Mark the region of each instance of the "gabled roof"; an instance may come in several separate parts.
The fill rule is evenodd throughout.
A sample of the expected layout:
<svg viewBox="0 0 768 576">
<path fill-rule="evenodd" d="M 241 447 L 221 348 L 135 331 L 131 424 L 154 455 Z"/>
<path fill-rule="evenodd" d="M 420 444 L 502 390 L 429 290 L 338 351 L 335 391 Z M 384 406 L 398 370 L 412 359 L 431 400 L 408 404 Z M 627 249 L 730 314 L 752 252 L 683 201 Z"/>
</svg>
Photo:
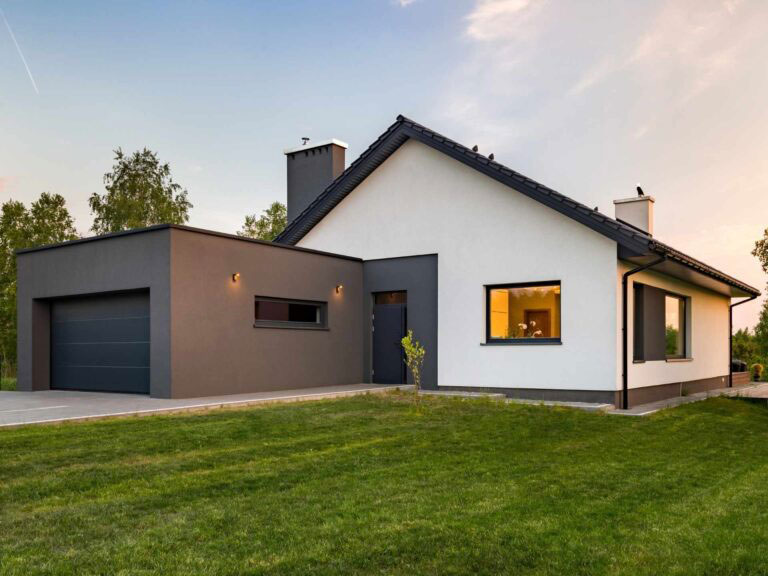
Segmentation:
<svg viewBox="0 0 768 576">
<path fill-rule="evenodd" d="M 659 254 L 735 288 L 752 295 L 759 295 L 758 290 L 661 243 L 642 231 L 607 216 L 529 178 L 401 115 L 394 123 L 308 206 L 302 213 L 297 216 L 274 241 L 279 243 L 295 245 L 323 218 L 405 142 L 409 139 L 417 140 L 445 154 L 535 200 L 587 226 L 597 232 L 617 242 L 622 257 L 639 257 L 651 254 Z"/>
</svg>

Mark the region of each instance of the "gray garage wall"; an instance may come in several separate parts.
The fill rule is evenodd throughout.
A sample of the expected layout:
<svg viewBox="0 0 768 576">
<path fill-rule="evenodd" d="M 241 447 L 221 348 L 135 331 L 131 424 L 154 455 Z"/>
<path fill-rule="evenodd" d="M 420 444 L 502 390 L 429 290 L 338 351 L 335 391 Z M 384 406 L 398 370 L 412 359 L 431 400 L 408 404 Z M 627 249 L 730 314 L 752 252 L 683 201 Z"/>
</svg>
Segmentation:
<svg viewBox="0 0 768 576">
<path fill-rule="evenodd" d="M 259 244 L 222 236 L 215 236 L 176 228 L 171 231 L 171 316 L 173 397 L 187 397 L 358 383 L 363 382 L 363 344 L 360 337 L 363 310 L 362 293 L 362 264 L 360 260 L 335 257 L 272 245 Z M 254 298 L 258 296 L 327 302 L 328 330 L 309 330 L 254 327 Z M 231 281 L 234 273 L 241 274 L 238 282 Z M 344 287 L 337 295 L 336 286 L 340 284 Z"/>
<path fill-rule="evenodd" d="M 407 328 L 413 330 L 415 336 L 426 349 L 422 378 L 424 388 L 437 389 L 437 356 L 438 352 L 437 309 L 438 255 L 427 255 L 364 261 L 363 267 L 363 282 L 365 321 L 363 329 L 365 382 L 371 382 L 372 354 L 371 320 L 373 300 L 371 293 L 407 290 Z"/>
<path fill-rule="evenodd" d="M 23 390 L 44 390 L 50 388 L 50 299 L 80 295 L 142 289 L 150 289 L 150 357 L 151 367 L 150 382 L 151 396 L 170 397 L 170 228 L 160 227 L 138 233 L 120 234 L 98 240 L 77 242 L 53 248 L 21 253 L 17 256 L 18 268 L 17 314 L 18 318 L 18 389 Z"/>
</svg>

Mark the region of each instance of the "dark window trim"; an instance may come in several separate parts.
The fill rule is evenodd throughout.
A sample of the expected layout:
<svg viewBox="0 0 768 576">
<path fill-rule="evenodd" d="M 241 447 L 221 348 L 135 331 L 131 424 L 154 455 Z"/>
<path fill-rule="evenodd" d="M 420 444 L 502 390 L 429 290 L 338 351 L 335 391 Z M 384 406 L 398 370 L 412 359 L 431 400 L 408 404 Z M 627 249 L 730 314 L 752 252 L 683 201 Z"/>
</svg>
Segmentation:
<svg viewBox="0 0 768 576">
<path fill-rule="evenodd" d="M 490 293 L 493 289 L 516 288 L 526 288 L 544 286 L 560 286 L 562 291 L 562 284 L 560 280 L 554 280 L 550 281 L 539 281 L 512 283 L 496 284 L 485 284 L 485 342 L 480 345 L 558 345 L 562 344 L 562 337 L 552 338 L 492 338 L 490 335 L 491 312 L 490 307 Z M 560 311 L 560 329 L 562 326 L 562 308 Z"/>
<path fill-rule="evenodd" d="M 633 290 L 639 286 L 647 286 L 661 292 L 666 299 L 666 295 L 684 301 L 684 315 L 681 321 L 683 335 L 683 351 L 682 355 L 667 355 L 662 359 L 647 360 L 636 356 L 633 357 L 633 364 L 640 364 L 648 362 L 684 362 L 693 361 L 693 357 L 691 356 L 688 343 L 689 329 L 689 307 L 692 300 L 692 296 L 687 295 L 671 291 L 661 287 L 643 282 L 633 282 Z M 637 293 L 633 291 L 633 302 L 632 304 L 634 321 L 633 334 L 633 342 L 635 342 L 638 335 L 635 330 L 639 319 L 637 318 L 638 304 L 636 297 Z M 666 317 L 663 324 L 665 332 L 664 336 L 666 339 Z M 637 351 L 637 344 L 633 345 L 635 354 Z M 644 324 L 642 329 L 645 330 Z"/>
<path fill-rule="evenodd" d="M 684 306 L 683 309 L 683 316 L 680 320 L 680 323 L 682 335 L 682 353 L 673 355 L 665 355 L 665 361 L 688 360 L 688 345 L 687 341 L 688 337 L 688 313 L 689 297 L 662 289 L 665 296 L 665 307 L 666 305 L 666 297 L 671 297 L 682 301 Z M 666 316 L 665 318 L 664 326 L 665 332 L 665 342 L 666 340 Z M 665 309 L 665 317 L 666 315 L 666 307 Z"/>
<path fill-rule="evenodd" d="M 312 330 L 329 331 L 328 322 L 327 301 L 306 300 L 287 298 L 282 298 L 256 295 L 254 298 L 254 328 L 290 329 L 303 330 Z M 258 320 L 255 318 L 257 301 L 277 302 L 281 303 L 311 305 L 318 306 L 319 310 L 319 322 L 299 322 L 268 320 Z"/>
</svg>

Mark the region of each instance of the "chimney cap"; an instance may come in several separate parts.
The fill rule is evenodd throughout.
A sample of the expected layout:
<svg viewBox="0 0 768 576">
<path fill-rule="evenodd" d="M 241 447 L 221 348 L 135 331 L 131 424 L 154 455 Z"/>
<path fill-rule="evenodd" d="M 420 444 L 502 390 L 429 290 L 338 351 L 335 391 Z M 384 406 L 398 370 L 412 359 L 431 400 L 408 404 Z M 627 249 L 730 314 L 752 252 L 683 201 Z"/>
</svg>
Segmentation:
<svg viewBox="0 0 768 576">
<path fill-rule="evenodd" d="M 310 150 L 316 148 L 326 146 L 332 144 L 340 147 L 346 149 L 348 148 L 348 144 L 340 140 L 334 138 L 321 141 L 313 142 L 309 142 L 305 145 L 288 148 L 283 151 L 285 155 L 293 154 L 293 153 Z"/>
<path fill-rule="evenodd" d="M 654 203 L 655 203 L 654 197 L 646 195 L 641 196 L 636 196 L 628 198 L 613 200 L 614 205 L 627 203 L 648 201 Z"/>
</svg>

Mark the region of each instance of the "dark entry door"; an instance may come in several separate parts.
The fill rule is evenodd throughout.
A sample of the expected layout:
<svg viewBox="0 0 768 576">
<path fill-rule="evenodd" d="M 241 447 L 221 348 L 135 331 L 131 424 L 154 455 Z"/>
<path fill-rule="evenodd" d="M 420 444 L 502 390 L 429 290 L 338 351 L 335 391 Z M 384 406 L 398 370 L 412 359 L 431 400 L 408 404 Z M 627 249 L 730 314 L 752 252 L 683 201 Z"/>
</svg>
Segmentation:
<svg viewBox="0 0 768 576">
<path fill-rule="evenodd" d="M 404 292 L 378 293 L 374 295 L 373 320 L 373 382 L 383 384 L 398 384 L 405 383 L 405 367 L 401 341 L 406 333 L 407 305 Z"/>
<path fill-rule="evenodd" d="M 57 389 L 135 393 L 149 393 L 150 359 L 150 319 L 149 296 L 147 292 L 101 295 L 65 299 L 54 301 L 51 306 L 51 388 Z"/>
</svg>

